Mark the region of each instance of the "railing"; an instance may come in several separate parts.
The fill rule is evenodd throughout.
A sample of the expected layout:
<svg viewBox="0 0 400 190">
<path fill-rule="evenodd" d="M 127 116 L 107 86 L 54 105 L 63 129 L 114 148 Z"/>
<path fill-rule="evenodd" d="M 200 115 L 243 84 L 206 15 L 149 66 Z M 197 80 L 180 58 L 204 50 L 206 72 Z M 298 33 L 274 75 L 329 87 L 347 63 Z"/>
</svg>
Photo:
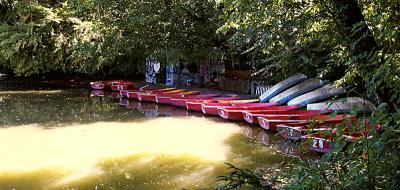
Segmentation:
<svg viewBox="0 0 400 190">
<path fill-rule="evenodd" d="M 273 86 L 271 85 L 266 81 L 252 81 L 250 85 L 251 85 L 251 96 L 255 98 L 257 98 L 268 90 Z"/>
</svg>

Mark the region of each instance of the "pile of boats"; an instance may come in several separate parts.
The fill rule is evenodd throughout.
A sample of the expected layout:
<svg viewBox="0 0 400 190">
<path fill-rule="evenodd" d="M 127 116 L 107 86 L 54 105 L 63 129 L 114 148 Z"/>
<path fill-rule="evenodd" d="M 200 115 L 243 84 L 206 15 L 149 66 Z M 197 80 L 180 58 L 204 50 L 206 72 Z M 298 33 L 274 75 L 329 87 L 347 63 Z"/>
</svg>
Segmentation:
<svg viewBox="0 0 400 190">
<path fill-rule="evenodd" d="M 210 93 L 191 90 L 172 88 L 154 88 L 147 86 L 136 88 L 134 83 L 127 81 L 99 81 L 90 83 L 91 87 L 97 90 L 91 95 L 100 96 L 104 95 L 104 91 L 98 90 L 110 89 L 118 92 L 118 96 L 130 99 L 135 99 L 144 102 L 150 102 L 181 107 L 191 111 L 201 112 L 206 115 L 216 115 L 228 120 L 245 121 L 251 124 L 260 126 L 266 130 L 271 131 L 275 131 L 285 138 L 295 141 L 303 140 L 307 142 L 311 150 L 323 153 L 329 152 L 332 148 L 331 144 L 334 135 L 340 134 L 346 141 L 351 142 L 363 137 L 369 138 L 369 132 L 373 129 L 379 129 L 380 125 L 370 125 L 368 120 L 358 118 L 350 113 L 360 112 L 365 113 L 371 112 L 376 108 L 372 103 L 364 99 L 356 97 L 348 97 L 343 99 L 323 102 L 320 102 L 345 93 L 343 89 L 335 87 L 328 82 L 313 78 L 309 79 L 303 74 L 296 74 L 276 84 L 257 99 L 244 99 L 238 95 L 214 93 Z M 346 126 L 338 132 L 338 125 Z"/>
</svg>

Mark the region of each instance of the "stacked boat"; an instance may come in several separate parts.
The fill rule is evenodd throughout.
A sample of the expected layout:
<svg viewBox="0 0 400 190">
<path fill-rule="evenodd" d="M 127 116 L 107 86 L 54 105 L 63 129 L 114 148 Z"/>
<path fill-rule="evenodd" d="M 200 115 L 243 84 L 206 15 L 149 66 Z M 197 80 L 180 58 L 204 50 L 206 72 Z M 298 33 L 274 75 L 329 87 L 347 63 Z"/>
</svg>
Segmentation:
<svg viewBox="0 0 400 190">
<path fill-rule="evenodd" d="M 340 135 L 350 142 L 362 137 L 368 136 L 370 130 L 375 129 L 380 129 L 379 125 L 370 125 L 367 120 L 358 119 L 354 111 L 363 112 L 370 112 L 375 109 L 374 105 L 370 102 L 361 98 L 353 97 L 325 102 L 321 102 L 345 93 L 343 89 L 334 87 L 329 81 L 325 81 L 313 78 L 309 79 L 306 75 L 298 73 L 276 84 L 263 94 L 257 99 L 242 99 L 240 96 L 228 94 L 210 93 L 181 89 L 171 88 L 151 88 L 147 86 L 139 88 L 133 88 L 133 83 L 129 83 L 125 81 L 119 81 L 112 83 L 108 82 L 109 86 L 115 85 L 116 87 L 111 89 L 118 91 L 119 96 L 144 102 L 152 102 L 161 105 L 170 105 L 185 108 L 190 111 L 194 111 L 201 112 L 206 115 L 216 115 L 228 120 L 241 121 L 245 121 L 251 124 L 260 126 L 265 130 L 278 132 L 282 136 L 287 139 L 295 141 L 303 140 L 309 143 L 310 149 L 318 152 L 325 153 L 331 150 L 331 143 L 333 136 L 338 135 L 337 128 L 340 125 L 345 126 Z M 92 89 L 96 89 L 98 86 L 93 87 L 91 82 Z M 95 82 L 93 84 L 100 84 Z"/>
</svg>

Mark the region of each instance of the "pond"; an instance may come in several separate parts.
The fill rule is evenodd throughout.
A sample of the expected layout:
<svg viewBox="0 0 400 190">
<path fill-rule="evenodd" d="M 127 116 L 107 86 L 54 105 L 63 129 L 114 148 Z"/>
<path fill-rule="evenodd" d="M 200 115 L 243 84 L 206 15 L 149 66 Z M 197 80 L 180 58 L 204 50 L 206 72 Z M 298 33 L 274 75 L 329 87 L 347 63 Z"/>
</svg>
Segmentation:
<svg viewBox="0 0 400 190">
<path fill-rule="evenodd" d="M 0 189 L 30 190 L 35 189 L 185 189 L 216 188 L 220 183 L 215 178 L 228 172 L 226 162 L 242 168 L 267 170 L 272 173 L 283 168 L 292 158 L 284 155 L 279 150 L 285 148 L 274 134 L 270 134 L 257 127 L 241 123 L 229 122 L 216 117 L 206 117 L 202 114 L 168 106 L 139 102 L 132 100 L 112 98 L 109 91 L 102 97 L 90 97 L 91 92 L 87 89 L 72 88 L 61 90 L 14 90 L 0 91 Z"/>
</svg>

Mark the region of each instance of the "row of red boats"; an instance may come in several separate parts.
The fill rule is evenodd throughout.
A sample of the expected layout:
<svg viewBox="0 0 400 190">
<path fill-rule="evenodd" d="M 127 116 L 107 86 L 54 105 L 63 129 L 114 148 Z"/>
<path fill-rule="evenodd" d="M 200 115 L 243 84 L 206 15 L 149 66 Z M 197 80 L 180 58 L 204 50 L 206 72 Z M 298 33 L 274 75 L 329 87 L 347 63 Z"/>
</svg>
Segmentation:
<svg viewBox="0 0 400 190">
<path fill-rule="evenodd" d="M 331 110 L 301 110 L 299 106 L 295 106 L 281 105 L 277 103 L 260 103 L 258 99 L 243 99 L 239 96 L 235 95 L 212 93 L 205 93 L 196 91 L 172 88 L 152 88 L 148 86 L 144 86 L 140 88 L 134 88 L 133 82 L 119 81 L 101 81 L 91 83 L 92 89 L 111 89 L 115 91 L 119 91 L 119 96 L 146 102 L 152 102 L 160 104 L 166 104 L 179 107 L 186 108 L 187 110 L 201 112 L 206 115 L 216 115 L 228 120 L 245 121 L 251 124 L 258 125 L 269 131 L 276 131 L 285 138 L 295 141 L 302 140 L 308 142 L 311 150 L 318 152 L 325 153 L 331 150 L 331 144 L 333 137 L 337 132 L 336 127 L 340 124 L 345 124 L 346 128 L 340 131 L 341 136 L 350 142 L 354 141 L 358 138 L 368 136 L 368 132 L 373 128 L 380 128 L 379 124 L 372 127 L 365 127 L 368 123 L 359 119 L 352 115 L 340 115 L 330 114 Z"/>
</svg>

